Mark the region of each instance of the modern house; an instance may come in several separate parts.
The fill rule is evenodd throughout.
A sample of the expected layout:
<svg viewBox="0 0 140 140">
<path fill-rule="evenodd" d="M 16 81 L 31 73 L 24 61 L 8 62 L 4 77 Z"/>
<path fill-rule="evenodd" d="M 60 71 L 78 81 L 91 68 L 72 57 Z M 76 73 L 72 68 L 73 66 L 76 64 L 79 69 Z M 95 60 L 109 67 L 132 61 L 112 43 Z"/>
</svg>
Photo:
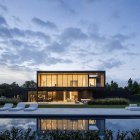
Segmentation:
<svg viewBox="0 0 140 140">
<path fill-rule="evenodd" d="M 28 92 L 28 101 L 47 102 L 72 102 L 79 101 L 82 99 L 92 99 L 94 94 L 104 89 L 105 83 L 105 71 L 37 71 L 37 91 L 35 92 L 32 91 Z"/>
</svg>

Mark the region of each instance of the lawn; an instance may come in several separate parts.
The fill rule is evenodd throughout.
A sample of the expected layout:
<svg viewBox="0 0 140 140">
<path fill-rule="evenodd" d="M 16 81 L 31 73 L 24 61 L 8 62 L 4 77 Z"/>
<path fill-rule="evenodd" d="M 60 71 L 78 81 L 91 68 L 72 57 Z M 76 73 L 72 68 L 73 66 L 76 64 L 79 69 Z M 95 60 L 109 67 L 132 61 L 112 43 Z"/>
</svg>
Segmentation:
<svg viewBox="0 0 140 140">
<path fill-rule="evenodd" d="M 45 104 L 43 105 L 39 105 L 39 108 L 124 108 L 128 105 L 88 105 L 84 104 L 86 105 L 82 104 L 79 105 L 75 104 L 71 105 L 73 104 Z M 136 105 L 140 106 L 140 102 L 134 102 L 131 104 L 138 104 Z M 1 108 L 3 105 L 0 105 Z M 29 105 L 26 105 L 27 108 Z M 13 106 L 16 107 L 16 105 Z"/>
<path fill-rule="evenodd" d="M 57 104 L 53 105 L 52 104 L 50 105 L 39 105 L 39 108 L 123 108 L 127 105 L 61 105 L 59 104 L 55 105 Z"/>
</svg>

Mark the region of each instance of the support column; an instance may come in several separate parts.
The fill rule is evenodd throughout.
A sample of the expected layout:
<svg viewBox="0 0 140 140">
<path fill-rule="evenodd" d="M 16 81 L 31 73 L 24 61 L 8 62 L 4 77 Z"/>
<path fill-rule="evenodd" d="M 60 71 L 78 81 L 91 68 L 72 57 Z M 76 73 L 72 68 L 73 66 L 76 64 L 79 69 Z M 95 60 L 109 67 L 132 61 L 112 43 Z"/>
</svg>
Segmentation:
<svg viewBox="0 0 140 140">
<path fill-rule="evenodd" d="M 72 92 L 70 90 L 69 94 L 70 92 L 70 100 L 72 100 Z"/>
</svg>

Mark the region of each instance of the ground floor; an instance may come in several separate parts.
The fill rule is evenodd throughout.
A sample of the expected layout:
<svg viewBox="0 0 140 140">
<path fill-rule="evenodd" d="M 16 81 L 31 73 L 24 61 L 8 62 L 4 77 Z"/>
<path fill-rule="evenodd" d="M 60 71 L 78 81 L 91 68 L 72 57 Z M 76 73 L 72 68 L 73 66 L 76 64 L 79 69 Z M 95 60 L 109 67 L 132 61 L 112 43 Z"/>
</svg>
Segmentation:
<svg viewBox="0 0 140 140">
<path fill-rule="evenodd" d="M 73 131 L 78 130 L 102 130 L 102 132 L 105 128 L 105 120 L 101 120 L 89 119 L 39 119 L 38 122 L 38 130 L 44 131 L 47 130 L 75 130 Z"/>
<path fill-rule="evenodd" d="M 35 91 L 29 91 L 28 94 L 28 102 L 37 102 L 35 101 L 42 102 L 73 102 L 80 101 L 82 99 L 92 99 L 92 92 L 88 91 L 37 91 L 39 92 Z"/>
</svg>

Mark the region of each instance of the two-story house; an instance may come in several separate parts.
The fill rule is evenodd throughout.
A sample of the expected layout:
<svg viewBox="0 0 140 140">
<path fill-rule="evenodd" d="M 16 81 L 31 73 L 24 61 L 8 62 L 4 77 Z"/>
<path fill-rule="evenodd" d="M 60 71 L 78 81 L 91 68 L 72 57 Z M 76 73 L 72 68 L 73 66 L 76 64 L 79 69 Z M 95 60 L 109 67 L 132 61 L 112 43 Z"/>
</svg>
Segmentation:
<svg viewBox="0 0 140 140">
<path fill-rule="evenodd" d="M 97 92 L 104 89 L 105 83 L 105 71 L 37 71 L 37 92 L 29 92 L 28 95 L 28 101 L 47 102 L 70 102 L 81 101 L 81 99 L 92 99 L 94 94 L 97 94 Z"/>
</svg>

